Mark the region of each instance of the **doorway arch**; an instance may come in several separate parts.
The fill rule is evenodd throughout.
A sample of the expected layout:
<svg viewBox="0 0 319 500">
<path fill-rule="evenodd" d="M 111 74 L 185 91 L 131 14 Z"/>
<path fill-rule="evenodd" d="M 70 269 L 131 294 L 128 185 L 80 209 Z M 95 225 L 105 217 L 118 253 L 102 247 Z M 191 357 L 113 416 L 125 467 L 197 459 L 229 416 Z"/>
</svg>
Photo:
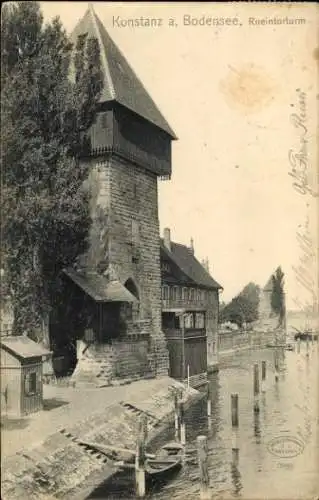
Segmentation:
<svg viewBox="0 0 319 500">
<path fill-rule="evenodd" d="M 125 283 L 124 285 L 127 290 L 137 299 L 137 302 L 133 303 L 126 303 L 125 310 L 126 308 L 126 319 L 129 320 L 134 320 L 138 319 L 139 315 L 139 294 L 138 289 L 133 279 L 129 278 Z"/>
<path fill-rule="evenodd" d="M 139 300 L 139 294 L 138 289 L 133 279 L 131 278 L 129 278 L 125 283 L 124 285 L 131 294 L 138 300 Z"/>
</svg>

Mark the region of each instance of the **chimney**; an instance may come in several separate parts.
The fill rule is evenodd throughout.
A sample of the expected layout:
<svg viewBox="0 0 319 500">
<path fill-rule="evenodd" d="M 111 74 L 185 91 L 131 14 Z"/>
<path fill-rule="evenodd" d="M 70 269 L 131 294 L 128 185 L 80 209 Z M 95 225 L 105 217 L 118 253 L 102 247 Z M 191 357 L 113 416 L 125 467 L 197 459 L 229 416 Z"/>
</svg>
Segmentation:
<svg viewBox="0 0 319 500">
<path fill-rule="evenodd" d="M 204 259 L 203 259 L 201 263 L 202 265 L 209 274 L 209 262 L 208 258 Z"/>
<path fill-rule="evenodd" d="M 210 259 L 206 258 L 206 266 L 205 266 L 208 273 L 210 272 L 209 265 L 209 260 Z"/>
<path fill-rule="evenodd" d="M 167 250 L 171 252 L 171 244 L 170 233 L 170 229 L 168 228 L 164 228 L 163 235 L 164 233 L 164 244 L 167 249 Z"/>
<path fill-rule="evenodd" d="M 193 238 L 191 238 L 190 243 L 190 245 L 189 250 L 192 255 L 194 255 L 194 242 Z"/>
</svg>

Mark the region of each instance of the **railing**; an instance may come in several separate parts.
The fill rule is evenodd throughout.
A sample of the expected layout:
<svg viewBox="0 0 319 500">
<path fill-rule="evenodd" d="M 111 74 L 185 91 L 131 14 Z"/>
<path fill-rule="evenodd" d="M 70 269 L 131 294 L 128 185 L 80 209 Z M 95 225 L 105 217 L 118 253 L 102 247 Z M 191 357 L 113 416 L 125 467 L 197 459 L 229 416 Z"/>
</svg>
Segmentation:
<svg viewBox="0 0 319 500">
<path fill-rule="evenodd" d="M 185 328 L 184 333 L 182 329 L 163 328 L 163 330 L 167 339 L 171 339 L 173 338 L 178 339 L 182 339 L 184 336 L 184 339 L 190 338 L 201 337 L 205 337 L 206 335 L 206 330 L 204 329 L 186 329 Z"/>
<path fill-rule="evenodd" d="M 194 310 L 199 309 L 203 310 L 207 308 L 208 303 L 204 300 L 188 299 L 173 299 L 169 298 L 171 299 L 162 299 L 162 309 L 192 309 Z"/>
<path fill-rule="evenodd" d="M 1 337 L 10 336 L 12 335 L 12 328 L 8 329 L 4 329 L 0 330 L 0 335 Z"/>
</svg>

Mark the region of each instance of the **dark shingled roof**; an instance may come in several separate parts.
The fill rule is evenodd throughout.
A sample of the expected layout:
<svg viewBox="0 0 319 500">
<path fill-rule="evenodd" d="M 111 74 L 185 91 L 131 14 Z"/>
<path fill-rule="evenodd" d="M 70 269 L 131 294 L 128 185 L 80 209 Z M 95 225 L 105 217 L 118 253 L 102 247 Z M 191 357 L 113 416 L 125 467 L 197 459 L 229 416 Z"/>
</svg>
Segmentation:
<svg viewBox="0 0 319 500">
<path fill-rule="evenodd" d="M 5 336 L 1 337 L 0 346 L 12 354 L 19 358 L 31 358 L 50 355 L 50 351 L 46 349 L 41 345 L 33 341 L 26 336 Z"/>
<path fill-rule="evenodd" d="M 76 26 L 71 36 L 73 43 L 75 43 L 78 36 L 87 33 L 89 37 L 97 38 L 100 48 L 102 68 L 104 76 L 104 87 L 101 99 L 101 102 L 108 102 L 115 101 L 139 115 L 166 132 L 174 139 L 177 139 L 175 134 L 161 113 L 145 88 L 123 55 L 109 35 L 98 17 L 95 13 L 90 7 Z"/>
<path fill-rule="evenodd" d="M 124 285 L 117 281 L 110 281 L 105 277 L 95 273 L 89 274 L 78 272 L 70 268 L 68 269 L 64 269 L 64 272 L 72 281 L 97 302 L 137 302 L 137 300 Z"/>
<path fill-rule="evenodd" d="M 222 289 L 222 286 L 215 281 L 201 264 L 191 252 L 187 246 L 177 243 L 171 242 L 171 252 L 167 249 L 164 243 L 163 239 L 161 239 L 161 251 L 170 259 L 182 270 L 184 274 L 188 276 L 190 280 L 199 286 L 216 289 Z"/>
</svg>

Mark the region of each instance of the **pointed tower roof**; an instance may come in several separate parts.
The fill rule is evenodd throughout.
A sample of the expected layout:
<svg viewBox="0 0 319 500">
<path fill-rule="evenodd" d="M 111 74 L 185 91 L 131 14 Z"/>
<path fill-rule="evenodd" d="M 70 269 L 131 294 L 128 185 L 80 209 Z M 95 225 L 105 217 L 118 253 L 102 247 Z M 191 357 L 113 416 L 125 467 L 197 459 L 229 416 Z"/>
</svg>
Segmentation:
<svg viewBox="0 0 319 500">
<path fill-rule="evenodd" d="M 89 7 L 82 19 L 77 24 L 71 36 L 72 41 L 75 42 L 78 36 L 87 32 L 89 37 L 97 38 L 100 48 L 102 68 L 104 76 L 104 87 L 101 99 L 101 102 L 106 102 L 115 101 L 129 109 L 158 127 L 171 136 L 171 138 L 176 139 L 175 134 L 161 113 L 143 85 L 129 64 L 104 27 L 102 23 L 94 11 L 92 6 Z"/>
</svg>

